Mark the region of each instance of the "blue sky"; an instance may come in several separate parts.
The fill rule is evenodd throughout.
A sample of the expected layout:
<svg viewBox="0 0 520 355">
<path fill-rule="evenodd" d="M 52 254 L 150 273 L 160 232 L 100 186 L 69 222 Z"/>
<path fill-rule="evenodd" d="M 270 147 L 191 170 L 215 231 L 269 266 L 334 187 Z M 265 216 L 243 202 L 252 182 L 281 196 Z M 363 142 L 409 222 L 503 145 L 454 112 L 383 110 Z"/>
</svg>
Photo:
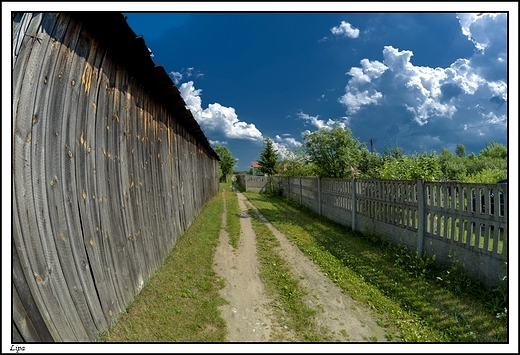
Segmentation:
<svg viewBox="0 0 520 355">
<path fill-rule="evenodd" d="M 188 11 L 180 13 L 125 13 L 129 24 L 136 34 L 143 36 L 152 53 L 154 62 L 164 66 L 180 90 L 185 101 L 210 141 L 227 145 L 234 156 L 239 159 L 235 169 L 248 171 L 251 161 L 258 159 L 265 136 L 273 139 L 281 156 L 302 145 L 302 133 L 328 127 L 335 121 L 351 129 L 354 136 L 367 145 L 380 153 L 386 148 L 401 147 L 406 153 L 439 151 L 444 147 L 453 151 L 458 143 L 464 144 L 467 152 L 479 152 L 490 140 L 508 145 L 508 21 L 506 13 L 488 13 L 482 14 L 447 12 L 440 13 L 298 12 L 224 12 L 197 13 Z"/>
</svg>

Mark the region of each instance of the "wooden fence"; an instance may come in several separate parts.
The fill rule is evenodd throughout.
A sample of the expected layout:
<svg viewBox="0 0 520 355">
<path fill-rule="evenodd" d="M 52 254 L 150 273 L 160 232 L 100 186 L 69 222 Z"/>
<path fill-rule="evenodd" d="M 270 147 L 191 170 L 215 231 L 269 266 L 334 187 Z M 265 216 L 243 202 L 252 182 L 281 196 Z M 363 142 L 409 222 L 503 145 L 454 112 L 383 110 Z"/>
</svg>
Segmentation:
<svg viewBox="0 0 520 355">
<path fill-rule="evenodd" d="M 93 341 L 117 319 L 164 260 L 174 245 L 177 237 L 185 231 L 208 200 L 218 193 L 218 158 L 163 68 L 155 66 L 143 39 L 134 35 L 121 13 L 13 13 L 12 163 L 12 342 L 66 342 Z"/>
<path fill-rule="evenodd" d="M 395 244 L 399 244 L 417 252 L 419 256 L 427 255 L 436 257 L 437 261 L 446 266 L 450 266 L 455 263 L 465 268 L 469 275 L 483 282 L 492 288 L 506 272 L 504 266 L 508 259 L 507 241 L 508 211 L 508 184 L 435 183 L 420 181 L 356 180 L 292 177 L 276 177 L 277 185 L 284 195 L 324 216 L 341 224 L 350 226 L 355 230 L 378 235 L 386 238 Z"/>
</svg>

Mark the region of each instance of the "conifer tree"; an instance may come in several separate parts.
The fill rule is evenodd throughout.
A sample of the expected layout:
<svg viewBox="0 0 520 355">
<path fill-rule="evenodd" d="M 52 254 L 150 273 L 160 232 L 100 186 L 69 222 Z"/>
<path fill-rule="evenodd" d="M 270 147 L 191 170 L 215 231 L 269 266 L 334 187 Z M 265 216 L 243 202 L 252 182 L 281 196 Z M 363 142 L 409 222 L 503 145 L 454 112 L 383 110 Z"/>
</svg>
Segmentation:
<svg viewBox="0 0 520 355">
<path fill-rule="evenodd" d="M 260 155 L 260 160 L 258 161 L 261 166 L 259 169 L 260 171 L 269 176 L 269 180 L 270 192 L 273 192 L 273 181 L 272 176 L 278 173 L 278 154 L 274 147 L 273 142 L 270 138 L 266 137 L 264 140 L 264 147 Z"/>
</svg>

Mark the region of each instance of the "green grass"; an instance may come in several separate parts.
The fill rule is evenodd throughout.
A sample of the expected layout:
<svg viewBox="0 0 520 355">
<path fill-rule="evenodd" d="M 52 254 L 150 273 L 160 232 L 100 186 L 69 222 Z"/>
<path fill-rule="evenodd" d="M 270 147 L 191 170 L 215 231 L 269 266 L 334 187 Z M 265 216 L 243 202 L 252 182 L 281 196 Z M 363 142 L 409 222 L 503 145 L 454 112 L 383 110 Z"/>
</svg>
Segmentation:
<svg viewBox="0 0 520 355">
<path fill-rule="evenodd" d="M 390 340 L 409 342 L 507 342 L 507 318 L 503 312 L 505 293 L 488 291 L 455 269 L 445 270 L 436 267 L 435 261 L 431 258 L 419 259 L 405 249 L 388 244 L 375 237 L 362 234 L 328 220 L 306 209 L 280 198 L 261 194 L 245 193 L 248 198 L 272 224 L 289 238 L 335 282 L 346 292 L 375 311 L 379 319 L 379 324 L 388 330 Z"/>
<path fill-rule="evenodd" d="M 219 240 L 224 204 L 222 193 L 218 193 L 204 208 L 188 229 L 177 241 L 175 246 L 163 264 L 151 278 L 124 313 L 121 314 L 116 324 L 102 335 L 99 341 L 106 342 L 221 342 L 225 341 L 227 333 L 226 323 L 221 316 L 218 307 L 226 302 L 219 294 L 219 290 L 224 286 L 224 280 L 220 279 L 213 270 L 212 265 L 214 252 Z"/>
<path fill-rule="evenodd" d="M 249 214 L 252 218 L 252 223 L 256 236 L 257 254 L 260 265 L 260 277 L 265 286 L 268 297 L 272 298 L 271 306 L 275 313 L 280 327 L 274 328 L 279 330 L 273 333 L 274 341 L 283 341 L 289 339 L 293 341 L 316 342 L 333 341 L 327 329 L 318 326 L 313 317 L 317 312 L 306 305 L 303 298 L 307 291 L 302 288 L 292 274 L 289 266 L 277 251 L 280 246 L 279 242 L 270 230 L 260 219 L 253 210 L 248 210 Z"/>
<path fill-rule="evenodd" d="M 221 190 L 224 191 L 227 211 L 226 230 L 229 236 L 229 241 L 231 246 L 237 250 L 238 246 L 240 235 L 240 218 L 241 212 L 239 207 L 237 195 L 235 191 L 233 191 L 229 184 L 221 184 Z"/>
</svg>

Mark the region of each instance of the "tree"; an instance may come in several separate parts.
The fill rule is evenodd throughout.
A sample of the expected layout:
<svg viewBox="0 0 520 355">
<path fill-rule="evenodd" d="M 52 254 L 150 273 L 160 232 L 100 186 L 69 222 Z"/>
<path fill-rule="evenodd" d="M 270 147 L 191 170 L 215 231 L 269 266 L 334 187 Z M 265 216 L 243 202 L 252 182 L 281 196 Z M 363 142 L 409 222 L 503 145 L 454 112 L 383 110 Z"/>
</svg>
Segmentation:
<svg viewBox="0 0 520 355">
<path fill-rule="evenodd" d="M 323 177 L 342 178 L 349 178 L 354 176 L 363 158 L 363 152 L 369 150 L 366 146 L 352 136 L 352 131 L 337 124 L 331 129 L 322 128 L 317 131 L 304 133 L 303 138 L 304 141 L 303 145 L 310 160 L 314 165 L 316 174 Z"/>
<path fill-rule="evenodd" d="M 238 159 L 234 158 L 228 147 L 216 143 L 213 148 L 219 157 L 220 158 L 219 167 L 219 176 L 220 180 L 228 181 L 228 176 L 233 173 L 233 169 Z"/>
<path fill-rule="evenodd" d="M 379 179 L 378 169 L 382 166 L 383 162 L 382 158 L 376 153 L 369 152 L 368 150 L 363 150 L 361 153 L 361 159 L 360 163 L 358 167 L 360 174 L 360 178 L 371 179 Z"/>
<path fill-rule="evenodd" d="M 464 150 L 459 148 L 459 146 L 465 147 L 462 145 L 457 145 L 456 155 L 453 155 L 448 149 L 444 148 L 441 151 L 438 157 L 440 167 L 441 171 L 441 175 L 444 180 L 450 180 L 465 181 L 467 173 L 467 167 L 464 160 L 463 156 L 465 155 Z"/>
<path fill-rule="evenodd" d="M 312 163 L 309 162 L 309 159 L 302 147 L 299 147 L 285 154 L 283 159 L 279 163 L 279 169 L 278 174 L 286 176 L 313 176 L 313 168 Z"/>
<path fill-rule="evenodd" d="M 259 170 L 263 173 L 270 176 L 275 175 L 278 171 L 278 154 L 273 145 L 273 141 L 269 138 L 266 137 L 264 140 L 264 147 L 260 155 L 260 158 L 258 162 L 260 166 Z"/>
<path fill-rule="evenodd" d="M 427 181 L 438 181 L 442 173 L 439 164 L 438 157 L 433 152 L 429 154 L 425 152 L 421 154 L 395 156 L 387 155 L 382 166 L 378 169 L 381 179 L 402 180 L 410 180 L 423 179 Z"/>
<path fill-rule="evenodd" d="M 465 147 L 463 144 L 459 143 L 456 147 L 456 155 L 461 158 L 465 157 L 466 154 Z"/>
<path fill-rule="evenodd" d="M 274 149 L 273 142 L 270 138 L 266 137 L 264 140 L 264 147 L 260 155 L 260 158 L 258 162 L 260 166 L 259 170 L 265 174 L 269 175 L 269 190 L 272 194 L 274 191 L 274 182 L 272 178 L 278 171 L 278 152 Z"/>
<path fill-rule="evenodd" d="M 485 148 L 484 149 L 480 151 L 479 156 L 482 157 L 490 158 L 500 160 L 498 159 L 506 160 L 507 158 L 507 148 L 502 144 L 495 142 L 492 141 L 487 143 Z"/>
<path fill-rule="evenodd" d="M 467 170 L 467 176 L 465 181 L 472 182 L 479 182 L 494 183 L 498 180 L 497 176 L 503 177 L 507 176 L 508 159 L 507 158 L 507 148 L 502 144 L 495 142 L 488 142 L 485 148 L 480 151 L 478 156 L 473 153 L 471 153 L 463 159 Z"/>
</svg>

